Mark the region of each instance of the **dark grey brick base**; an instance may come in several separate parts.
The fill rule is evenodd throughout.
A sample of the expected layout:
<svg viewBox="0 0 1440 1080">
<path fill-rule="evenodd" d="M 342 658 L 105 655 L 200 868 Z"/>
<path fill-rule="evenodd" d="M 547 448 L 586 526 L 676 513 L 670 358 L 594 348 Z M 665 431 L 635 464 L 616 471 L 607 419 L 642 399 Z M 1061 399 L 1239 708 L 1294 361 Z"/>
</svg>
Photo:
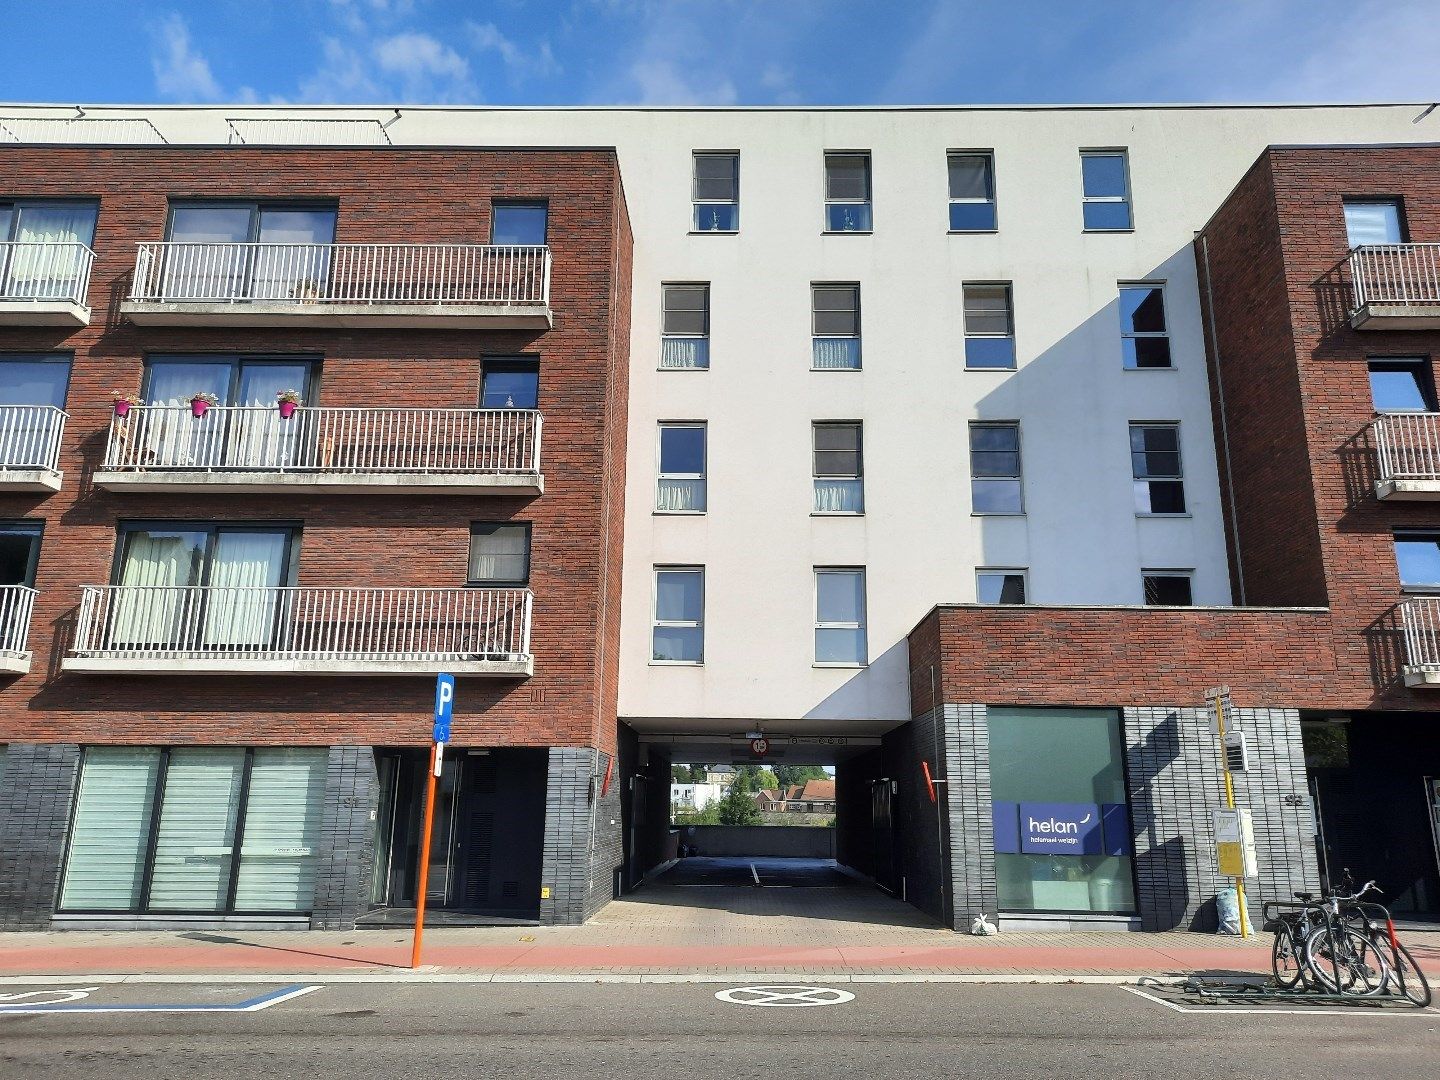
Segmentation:
<svg viewBox="0 0 1440 1080">
<path fill-rule="evenodd" d="M 3 783 L 0 787 L 0 930 L 47 930 L 56 902 L 80 759 L 80 748 L 72 744 L 12 744 L 8 745 Z"/>
<path fill-rule="evenodd" d="M 374 859 L 375 821 L 379 792 L 374 752 L 370 746 L 333 746 L 329 752 L 321 830 L 316 853 L 315 893 L 311 917 L 311 929 L 350 929 L 369 906 Z"/>
<path fill-rule="evenodd" d="M 988 730 L 985 706 L 946 704 L 944 709 L 944 740 L 947 768 L 944 792 L 949 823 L 950 849 L 950 877 L 953 900 L 950 926 L 968 932 L 975 917 L 984 912 L 993 924 L 997 918 L 998 904 L 995 869 Z"/>
<path fill-rule="evenodd" d="M 554 747 L 550 749 L 541 887 L 549 888 L 549 897 L 542 895 L 539 920 L 545 925 L 581 924 L 613 898 L 614 873 L 623 863 L 621 819 L 621 785 L 618 775 L 612 776 L 609 794 L 603 799 L 598 797 L 608 757 L 591 748 Z"/>
</svg>

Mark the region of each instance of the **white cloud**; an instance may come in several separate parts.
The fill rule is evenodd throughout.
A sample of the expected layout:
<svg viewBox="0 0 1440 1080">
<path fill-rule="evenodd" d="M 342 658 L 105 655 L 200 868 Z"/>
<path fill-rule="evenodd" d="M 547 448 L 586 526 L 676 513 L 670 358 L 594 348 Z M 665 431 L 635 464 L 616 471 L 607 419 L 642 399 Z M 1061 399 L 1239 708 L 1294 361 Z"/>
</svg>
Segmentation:
<svg viewBox="0 0 1440 1080">
<path fill-rule="evenodd" d="M 471 80 L 468 61 L 453 49 L 427 34 L 409 31 L 376 41 L 372 50 L 379 70 L 393 79 L 401 100 L 446 103 L 478 100 L 479 94 Z"/>
<path fill-rule="evenodd" d="M 381 101 L 385 95 L 374 78 L 369 63 L 358 51 L 333 37 L 326 37 L 321 42 L 322 58 L 320 66 L 300 83 L 298 95 L 301 101 L 311 103 L 348 103 Z"/>
<path fill-rule="evenodd" d="M 495 24 L 468 22 L 466 28 L 471 42 L 474 48 L 482 52 L 494 51 L 514 77 L 535 77 L 552 76 L 559 73 L 560 68 L 548 41 L 541 41 L 531 54 L 503 33 Z"/>
<path fill-rule="evenodd" d="M 170 13 L 152 27 L 151 35 L 154 43 L 151 59 L 156 89 L 161 96 L 183 101 L 217 101 L 225 96 L 206 59 L 194 49 L 186 22 L 179 13 Z"/>
<path fill-rule="evenodd" d="M 705 79 L 692 73 L 682 75 L 676 64 L 670 60 L 657 57 L 644 57 L 632 63 L 627 72 L 628 80 L 636 92 L 634 100 L 639 104 L 656 105 L 725 105 L 737 103 L 738 96 L 734 83 L 728 78 Z"/>
</svg>

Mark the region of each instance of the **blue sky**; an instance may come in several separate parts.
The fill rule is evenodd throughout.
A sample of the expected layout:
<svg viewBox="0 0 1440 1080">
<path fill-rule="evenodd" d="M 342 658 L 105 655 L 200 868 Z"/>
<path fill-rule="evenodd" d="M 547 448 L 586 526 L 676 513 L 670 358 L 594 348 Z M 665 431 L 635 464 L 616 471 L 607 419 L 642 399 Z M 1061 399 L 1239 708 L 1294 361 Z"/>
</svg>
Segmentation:
<svg viewBox="0 0 1440 1080">
<path fill-rule="evenodd" d="M 1109 0 L 897 0 L 488 0 L 0 0 L 9 30 L 0 41 L 0 100 L 74 103 L 153 102 L 580 104 L 825 104 L 1164 101 L 1433 100 L 1440 98 L 1440 19 L 1435 0 Z"/>
</svg>

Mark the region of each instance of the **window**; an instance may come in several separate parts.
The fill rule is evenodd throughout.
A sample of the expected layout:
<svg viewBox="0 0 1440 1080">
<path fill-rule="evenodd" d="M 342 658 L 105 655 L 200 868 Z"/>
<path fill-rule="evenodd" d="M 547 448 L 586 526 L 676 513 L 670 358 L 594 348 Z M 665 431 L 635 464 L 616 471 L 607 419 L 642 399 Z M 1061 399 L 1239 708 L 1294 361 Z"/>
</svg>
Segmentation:
<svg viewBox="0 0 1440 1080">
<path fill-rule="evenodd" d="M 1081 153 L 1083 197 L 1083 216 L 1084 228 L 1089 231 L 1124 231 L 1132 228 L 1127 155 L 1124 150 L 1114 151 L 1085 151 Z"/>
<path fill-rule="evenodd" d="M 866 619 L 865 570 L 857 568 L 817 568 L 815 574 L 816 608 L 815 639 L 815 660 L 816 664 L 862 665 L 868 662 Z"/>
<path fill-rule="evenodd" d="M 328 296 L 331 252 L 336 226 L 337 210 L 329 206 L 229 201 L 221 203 L 173 203 L 170 207 L 167 238 L 173 246 L 167 251 L 160 293 L 166 301 L 261 300 L 313 299 Z M 250 244 L 277 245 L 259 248 L 239 247 Z"/>
<path fill-rule="evenodd" d="M 0 469 L 53 469 L 60 436 L 71 365 L 70 354 L 41 353 L 37 354 L 0 354 Z"/>
<path fill-rule="evenodd" d="M 1401 587 L 1407 591 L 1428 592 L 1440 592 L 1440 532 L 1397 531 L 1394 535 L 1395 551 Z"/>
<path fill-rule="evenodd" d="M 327 749 L 216 747 L 90 747 L 84 751 L 60 902 L 60 910 L 76 912 L 297 913 L 311 910 L 327 769 Z"/>
<path fill-rule="evenodd" d="M 962 289 L 965 342 L 965 365 L 968 370 L 1012 369 L 1016 366 L 1011 286 L 1007 284 L 965 284 Z"/>
<path fill-rule="evenodd" d="M 197 392 L 214 394 L 220 405 L 274 408 L 279 391 L 297 389 L 305 400 L 311 400 L 315 362 L 308 358 L 205 354 L 155 355 L 146 359 L 142 397 L 151 406 L 187 406 Z"/>
<path fill-rule="evenodd" d="M 652 631 L 652 661 L 663 663 L 704 664 L 704 569 L 700 567 L 655 567 L 655 615 Z"/>
<path fill-rule="evenodd" d="M 1019 428 L 1018 422 L 970 423 L 969 434 L 971 472 L 972 512 L 976 514 L 1023 514 Z"/>
<path fill-rule="evenodd" d="M 1123 367 L 1128 370 L 1172 368 L 1172 364 L 1164 301 L 1164 289 L 1160 284 L 1122 284 L 1119 288 L 1119 312 L 1122 341 Z"/>
<path fill-rule="evenodd" d="M 121 524 L 113 584 L 122 587 L 111 601 L 112 640 L 134 648 L 177 649 L 204 648 L 207 654 L 270 648 L 274 640 L 281 587 L 292 585 L 300 530 L 286 525 Z"/>
<path fill-rule="evenodd" d="M 1142 579 L 1144 603 L 1150 606 L 1191 606 L 1193 601 L 1192 594 L 1192 572 L 1188 570 L 1153 569 L 1142 571 Z"/>
<path fill-rule="evenodd" d="M 35 575 L 43 527 L 41 522 L 0 522 L 0 654 L 14 655 L 26 652 Z"/>
<path fill-rule="evenodd" d="M 656 510 L 663 513 L 705 513 L 707 506 L 706 463 L 707 429 L 705 423 L 661 423 L 659 429 L 659 473 Z"/>
<path fill-rule="evenodd" d="M 947 158 L 949 197 L 949 229 L 953 232 L 977 232 L 994 231 L 997 225 L 994 183 L 994 161 L 991 152 L 973 152 L 969 153 L 950 153 Z"/>
<path fill-rule="evenodd" d="M 709 368 L 709 300 L 710 290 L 708 284 L 664 284 L 662 288 L 662 334 L 660 368 L 666 370 L 702 370 Z"/>
<path fill-rule="evenodd" d="M 991 605 L 1021 605 L 1027 603 L 1027 575 L 1024 569 L 981 568 L 976 570 L 976 585 L 977 603 Z"/>
<path fill-rule="evenodd" d="M 1437 412 L 1436 397 L 1432 371 L 1428 358 L 1373 358 L 1368 361 L 1369 380 L 1374 408 L 1378 412 Z"/>
<path fill-rule="evenodd" d="M 692 230 L 699 232 L 737 232 L 739 227 L 739 208 L 738 187 L 739 153 L 695 152 L 693 156 L 693 184 L 692 195 L 693 207 Z"/>
<path fill-rule="evenodd" d="M 825 154 L 825 170 L 826 232 L 870 232 L 872 227 L 870 155 L 866 152 Z"/>
<path fill-rule="evenodd" d="M 1154 424 L 1131 423 L 1129 432 L 1136 512 L 1145 515 L 1182 514 L 1186 509 L 1177 423 Z"/>
<path fill-rule="evenodd" d="M 84 279 L 86 251 L 92 243 L 98 207 L 95 202 L 73 201 L 0 201 L 0 299 L 85 301 L 80 289 Z"/>
<path fill-rule="evenodd" d="M 1124 743 L 1117 709 L 986 708 L 988 734 L 996 882 L 1000 910 L 1031 912 L 1133 912 L 1135 908 L 1132 837 L 1124 769 Z"/>
<path fill-rule="evenodd" d="M 814 500 L 814 513 L 860 514 L 864 511 L 862 425 L 858 422 L 817 422 L 812 425 Z"/>
<path fill-rule="evenodd" d="M 538 393 L 539 359 L 532 357 L 487 357 L 482 362 L 481 409 L 511 409 L 538 410 Z"/>
<path fill-rule="evenodd" d="M 1349 247 L 1377 244 L 1397 244 L 1405 242 L 1405 235 L 1401 201 L 1397 199 L 1346 199 L 1343 203 L 1343 210 Z"/>
<path fill-rule="evenodd" d="M 492 227 L 491 244 L 501 246 L 544 246 L 547 242 L 548 205 L 542 201 L 522 202 L 495 202 L 492 207 Z"/>
<path fill-rule="evenodd" d="M 812 369 L 817 370 L 859 370 L 861 366 L 860 321 L 860 285 L 812 284 Z"/>
<path fill-rule="evenodd" d="M 531 526 L 528 522 L 472 523 L 467 583 L 473 586 L 522 588 L 528 586 L 531 552 Z"/>
</svg>

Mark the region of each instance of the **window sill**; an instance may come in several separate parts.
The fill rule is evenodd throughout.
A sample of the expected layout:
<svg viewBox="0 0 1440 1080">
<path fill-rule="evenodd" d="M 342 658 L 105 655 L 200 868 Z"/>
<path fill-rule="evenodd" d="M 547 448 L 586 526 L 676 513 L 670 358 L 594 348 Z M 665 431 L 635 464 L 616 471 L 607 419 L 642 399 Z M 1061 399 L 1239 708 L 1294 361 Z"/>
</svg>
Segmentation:
<svg viewBox="0 0 1440 1080">
<path fill-rule="evenodd" d="M 1003 367 L 972 367 L 966 364 L 963 369 L 965 372 L 974 372 L 978 373 L 989 372 L 996 372 L 1001 373 L 1014 372 L 1018 370 L 1018 365 L 1014 365 Z"/>
<path fill-rule="evenodd" d="M 863 367 L 848 367 L 826 368 L 816 367 L 812 366 L 809 371 L 819 373 L 834 373 L 838 372 L 842 373 L 846 372 L 855 373 L 859 373 L 863 371 Z"/>
<path fill-rule="evenodd" d="M 865 516 L 864 510 L 851 512 L 841 511 L 811 511 L 809 516 L 813 518 L 861 518 Z"/>
<path fill-rule="evenodd" d="M 731 230 L 699 230 L 691 228 L 686 235 L 700 235 L 733 236 L 738 235 L 739 229 Z"/>
<path fill-rule="evenodd" d="M 649 662 L 649 666 L 668 667 L 696 668 L 700 668 L 704 666 L 704 661 L 659 660 L 653 659 Z"/>
<path fill-rule="evenodd" d="M 666 511 L 657 509 L 652 511 L 652 516 L 659 517 L 663 516 L 686 517 L 702 517 L 707 515 L 706 510 L 687 511 L 679 510 Z"/>
<path fill-rule="evenodd" d="M 1115 234 L 1132 233 L 1136 231 L 1134 227 L 1119 229 L 1104 229 L 1082 228 L 1082 234 Z"/>
<path fill-rule="evenodd" d="M 817 669 L 843 669 L 856 670 L 868 668 L 868 661 L 864 662 L 821 662 L 817 661 L 812 663 L 812 668 Z"/>
<path fill-rule="evenodd" d="M 827 230 L 822 230 L 822 236 L 864 235 L 873 235 L 874 230 Z"/>
<path fill-rule="evenodd" d="M 708 367 L 657 367 L 657 372 L 670 373 L 701 372 L 707 372 L 711 369 Z"/>
<path fill-rule="evenodd" d="M 998 234 L 998 227 L 989 229 L 966 229 L 962 230 L 952 229 L 947 229 L 947 235 L 991 235 Z"/>
<path fill-rule="evenodd" d="M 1136 512 L 1134 516 L 1138 519 L 1188 519 L 1193 517 L 1192 512 L 1174 513 L 1158 513 Z"/>
<path fill-rule="evenodd" d="M 1178 371 L 1178 366 L 1172 365 L 1161 367 L 1157 366 L 1139 367 L 1127 367 L 1122 365 L 1122 371 L 1129 372 L 1173 372 Z"/>
<path fill-rule="evenodd" d="M 1027 516 L 1025 511 L 1013 512 L 994 512 L 972 511 L 970 516 L 975 517 L 1023 518 Z"/>
</svg>

